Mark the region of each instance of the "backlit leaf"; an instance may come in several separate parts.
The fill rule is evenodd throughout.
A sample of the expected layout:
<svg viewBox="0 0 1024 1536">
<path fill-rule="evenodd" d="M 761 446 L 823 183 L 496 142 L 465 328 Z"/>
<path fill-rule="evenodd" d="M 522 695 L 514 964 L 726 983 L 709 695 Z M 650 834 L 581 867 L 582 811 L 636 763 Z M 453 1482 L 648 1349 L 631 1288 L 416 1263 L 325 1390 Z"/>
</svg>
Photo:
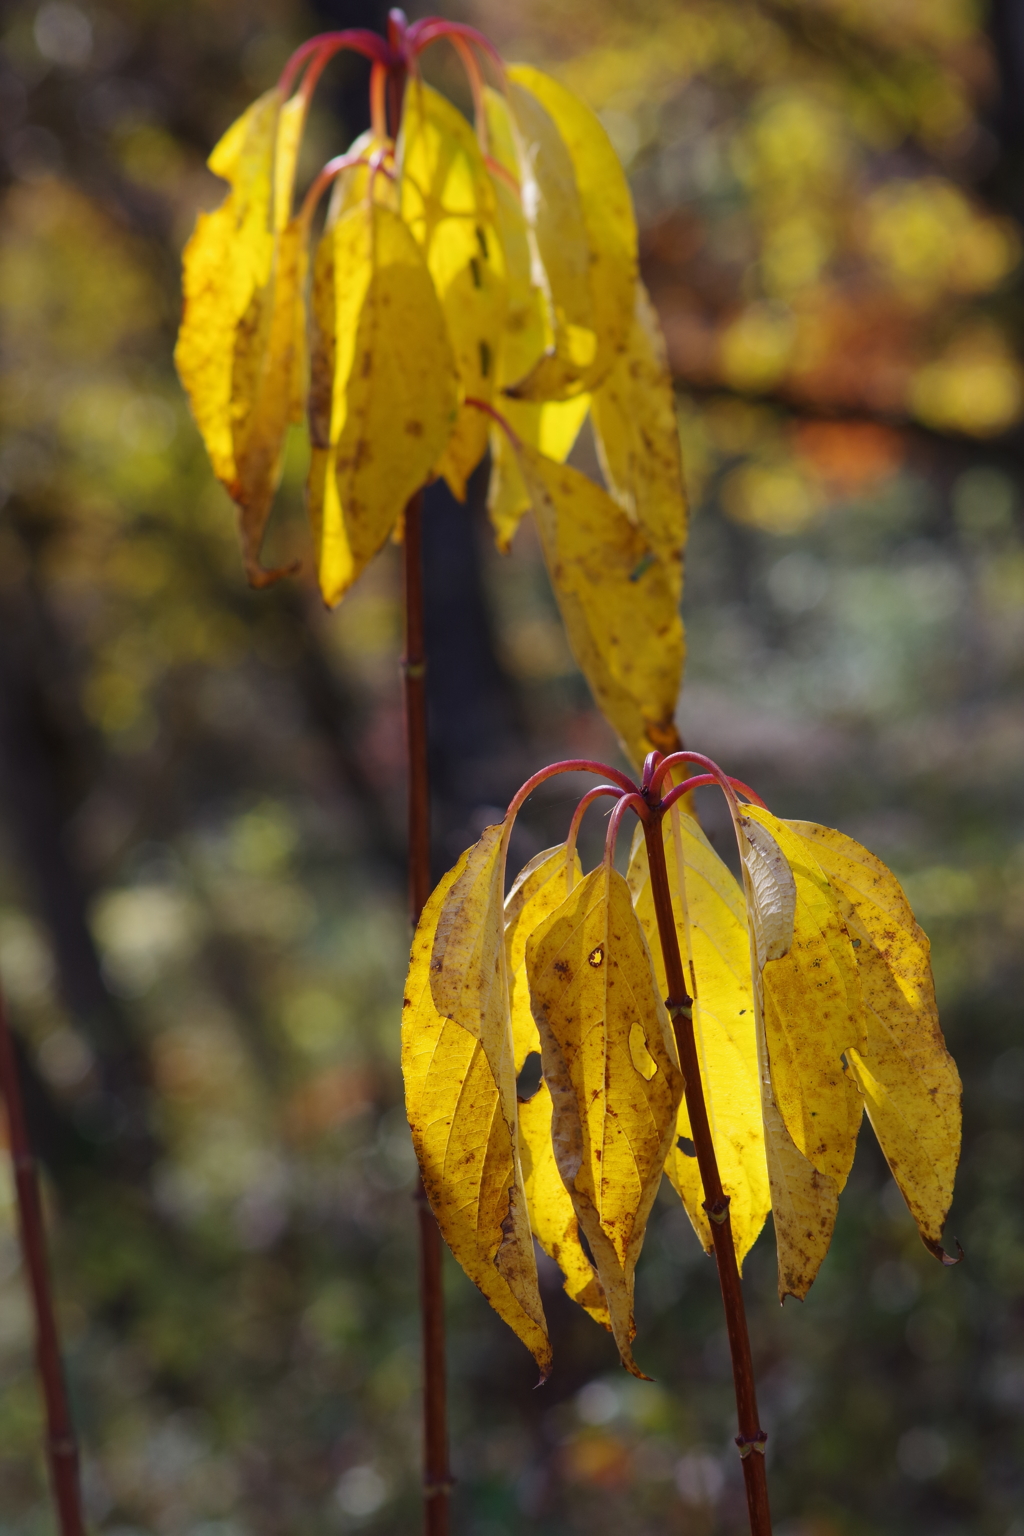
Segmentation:
<svg viewBox="0 0 1024 1536">
<path fill-rule="evenodd" d="M 830 1246 L 838 1208 L 839 1183 L 813 1165 L 796 1146 L 776 1101 L 765 1022 L 764 968 L 770 955 L 773 964 L 781 963 L 793 943 L 797 901 L 797 884 L 780 848 L 766 828 L 745 817 L 745 885 L 748 898 L 749 964 L 752 976 L 757 1039 L 757 1054 L 765 1151 L 777 1252 L 778 1292 L 781 1303 L 789 1295 L 804 1299 Z"/>
<path fill-rule="evenodd" d="M 415 78 L 406 91 L 401 135 L 397 149 L 401 214 L 422 249 L 445 316 L 463 394 L 490 402 L 495 392 L 499 351 L 507 300 L 504 254 L 496 223 L 495 195 L 473 129 L 459 111 L 437 92 Z M 459 500 L 465 498 L 466 480 L 486 452 L 490 421 L 481 411 L 463 405 L 438 467 Z"/>
<path fill-rule="evenodd" d="M 522 378 L 539 359 L 552 338 L 544 297 L 536 277 L 544 278 L 532 257 L 529 231 L 519 195 L 512 183 L 518 179 L 518 161 L 514 145 L 514 130 L 504 96 L 487 87 L 484 100 L 491 155 L 505 170 L 505 176 L 491 172 L 498 231 L 505 258 L 507 289 L 507 310 L 498 348 L 497 385 L 501 390 Z M 588 410 L 589 396 L 583 394 L 565 402 L 527 402 L 503 398 L 499 407 L 517 436 L 551 459 L 563 462 L 572 448 Z M 494 428 L 490 440 L 492 461 L 488 508 L 499 549 L 506 551 L 530 500 L 516 457 L 504 431 Z"/>
<path fill-rule="evenodd" d="M 753 927 L 764 990 L 764 1024 L 774 1099 L 797 1150 L 842 1190 L 852 1164 L 863 1105 L 860 1093 L 844 1068 L 843 1053 L 864 1043 L 861 990 L 855 952 L 831 888 L 808 845 L 785 824 L 760 807 L 745 806 L 739 822 L 746 839 L 744 858 L 751 880 L 755 911 Z M 786 934 L 781 925 L 788 920 L 788 893 L 782 895 L 784 867 L 789 866 L 795 889 L 791 945 L 780 954 Z M 782 916 L 772 903 L 783 903 Z"/>
<path fill-rule="evenodd" d="M 519 1103 L 519 1135 L 526 1194 L 531 1227 L 542 1248 L 562 1268 L 566 1293 L 598 1322 L 611 1332 L 608 1308 L 597 1273 L 580 1244 L 578 1223 L 571 1199 L 558 1170 L 551 1138 L 552 1100 L 544 1081 L 530 1099 Z"/>
<path fill-rule="evenodd" d="M 366 202 L 345 212 L 321 239 L 314 264 L 313 299 L 314 332 L 310 410 L 312 449 L 308 496 L 322 594 L 329 604 L 337 603 L 386 540 L 412 494 L 428 479 L 449 437 L 457 405 L 455 370 L 443 314 L 421 251 L 402 219 L 387 207 Z"/>
<path fill-rule="evenodd" d="M 626 342 L 633 315 L 637 260 L 636 226 L 628 183 L 611 143 L 596 114 L 562 85 L 529 65 L 509 68 L 509 103 L 519 135 L 523 197 L 546 278 L 554 345 L 514 391 L 522 399 L 562 399 L 591 389 L 602 381 Z"/>
<path fill-rule="evenodd" d="M 687 512 L 674 393 L 659 322 L 644 286 L 636 282 L 635 308 L 626 346 L 593 396 L 591 409 L 597 448 L 606 483 L 614 498 L 638 526 L 673 579 L 677 598 L 682 594 L 683 554 L 687 530 Z"/>
<path fill-rule="evenodd" d="M 210 169 L 230 182 L 231 190 L 219 209 L 200 215 L 183 257 L 184 312 L 174 358 L 216 473 L 238 505 L 246 570 L 253 585 L 266 585 L 284 572 L 263 570 L 258 556 L 279 476 L 288 424 L 302 416 L 299 407 L 305 375 L 304 334 L 305 228 L 290 216 L 296 160 L 305 106 L 300 96 L 283 104 L 276 88 L 258 99 L 228 131 L 209 157 Z"/>
<path fill-rule="evenodd" d="M 813 823 L 787 822 L 794 833 L 806 840 L 837 897 L 853 939 L 864 999 L 866 1042 L 850 1052 L 850 1068 L 861 1089 L 872 1127 L 927 1246 L 941 1257 L 940 1240 L 951 1200 L 960 1147 L 960 1079 L 941 1032 L 935 999 L 928 940 L 916 922 L 900 884 L 882 862 L 848 836 Z"/>
<path fill-rule="evenodd" d="M 443 879 L 425 906 L 413 943 L 404 1001 L 402 1051 L 407 1111 L 424 1186 L 445 1240 L 459 1263 L 495 1309 L 533 1353 L 544 1375 L 550 1368 L 550 1350 L 539 1292 L 516 1137 L 515 1088 L 510 1047 L 501 1044 L 503 930 L 500 891 L 495 895 L 501 829 L 492 827 Z M 481 917 L 488 940 L 475 947 L 464 928 L 470 912 Z M 432 979 L 459 1017 L 447 1017 L 434 1006 Z M 460 964 L 480 967 L 457 978 L 448 971 L 458 956 Z M 506 1006 L 503 1033 L 509 1033 Z"/>
<path fill-rule="evenodd" d="M 516 1075 L 520 1072 L 527 1056 L 540 1050 L 539 1036 L 531 1008 L 525 957 L 527 940 L 536 929 L 565 899 L 582 874 L 578 853 L 569 864 L 566 845 L 562 844 L 537 854 L 520 872 L 505 901 L 505 922 L 507 973 L 509 978 L 514 1065 Z"/>
<path fill-rule="evenodd" d="M 692 958 L 693 1023 L 710 1126 L 723 1187 L 730 1200 L 730 1223 L 740 1265 L 763 1227 L 770 1205 L 758 1072 L 756 1030 L 745 902 L 740 888 L 693 818 L 675 808 L 662 822 L 667 868 L 681 956 Z M 635 909 L 648 941 L 661 997 L 668 991 L 657 927 L 643 829 L 637 827 L 628 874 Z M 674 1140 L 665 1167 L 707 1252 L 713 1251 L 711 1228 L 703 1207 L 704 1193 L 695 1155 L 682 1150 Z M 679 1106 L 675 1138 L 693 1138 L 685 1100 Z M 685 868 L 685 910 L 681 897 Z"/>
<path fill-rule="evenodd" d="M 602 488 L 570 466 L 554 464 L 526 444 L 519 444 L 518 455 L 541 536 L 547 564 L 572 650 L 599 706 L 620 737 L 629 758 L 640 764 L 652 747 L 670 753 L 679 743 L 673 716 L 681 680 L 684 651 L 683 632 L 671 577 L 635 526 Z"/>
<path fill-rule="evenodd" d="M 604 864 L 583 880 L 527 942 L 527 963 L 533 1008 L 540 1030 L 544 1076 L 553 1102 L 552 1137 L 557 1164 L 592 1253 L 608 1305 L 612 1329 L 624 1364 L 634 1375 L 642 1374 L 632 1360 L 634 1271 L 648 1218 L 673 1136 L 682 1083 L 665 1008 L 656 991 L 650 956 L 623 877 Z"/>
</svg>

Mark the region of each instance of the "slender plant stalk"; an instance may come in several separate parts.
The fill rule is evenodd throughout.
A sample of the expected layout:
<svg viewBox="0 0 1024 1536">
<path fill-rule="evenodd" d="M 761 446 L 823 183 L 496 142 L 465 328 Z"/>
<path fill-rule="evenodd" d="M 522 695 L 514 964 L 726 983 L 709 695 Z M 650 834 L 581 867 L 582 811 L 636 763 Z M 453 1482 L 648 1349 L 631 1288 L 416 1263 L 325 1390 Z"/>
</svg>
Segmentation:
<svg viewBox="0 0 1024 1536">
<path fill-rule="evenodd" d="M 405 653 L 403 662 L 407 735 L 409 857 L 409 896 L 412 921 L 415 926 L 431 891 L 430 844 L 430 800 L 427 741 L 426 666 L 422 556 L 422 522 L 423 490 L 412 496 L 405 510 L 403 552 L 404 566 Z M 424 1525 L 426 1536 L 448 1536 L 450 1525 L 450 1491 L 452 1482 L 448 1457 L 444 1300 L 443 1293 L 441 1236 L 421 1182 L 417 1193 L 420 1259 L 420 1298 L 423 1365 L 424 1487 Z"/>
<path fill-rule="evenodd" d="M 729 1215 L 729 1201 L 723 1189 L 710 1128 L 700 1072 L 692 1018 L 692 1002 L 686 986 L 674 918 L 664 850 L 660 815 L 651 815 L 644 824 L 652 891 L 669 993 L 667 1004 L 673 1024 L 684 1081 L 685 1100 L 705 1198 L 703 1206 L 709 1217 L 728 1331 L 740 1434 L 736 1438 L 742 1460 L 751 1536 L 772 1536 L 764 1453 L 766 1434 L 760 1427 L 747 1322 Z"/>
<path fill-rule="evenodd" d="M 21 1247 L 28 1275 L 36 1326 L 37 1369 L 43 1389 L 47 1426 L 47 1451 L 54 1497 L 58 1512 L 61 1536 L 85 1536 L 78 1470 L 78 1451 L 67 1398 L 49 1276 L 42 1210 L 35 1160 L 29 1144 L 16 1059 L 3 997 L 0 993 L 0 1088 L 5 1104 L 18 1210 Z"/>
</svg>

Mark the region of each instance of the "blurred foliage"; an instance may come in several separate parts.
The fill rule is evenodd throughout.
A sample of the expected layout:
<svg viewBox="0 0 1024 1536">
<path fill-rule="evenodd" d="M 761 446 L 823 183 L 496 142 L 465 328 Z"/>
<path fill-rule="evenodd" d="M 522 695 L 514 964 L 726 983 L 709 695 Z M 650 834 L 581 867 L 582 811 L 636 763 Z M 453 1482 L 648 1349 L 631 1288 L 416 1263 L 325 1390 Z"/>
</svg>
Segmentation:
<svg viewBox="0 0 1024 1536">
<path fill-rule="evenodd" d="M 5 813 L 0 864 L 0 968 L 24 1051 L 33 1124 L 46 1157 L 61 1305 L 93 1529 L 122 1536 L 404 1531 L 418 1519 L 418 1355 L 411 1155 L 397 1072 L 398 1005 L 406 951 L 397 564 L 388 551 L 330 619 L 306 579 L 266 594 L 244 587 L 227 500 L 213 482 L 171 370 L 180 250 L 197 208 L 219 198 L 204 155 L 300 39 L 324 25 L 382 24 L 372 6 L 217 0 L 9 3 L 3 21 L 0 96 L 6 176 L 0 225 L 0 769 Z M 999 107 L 1024 80 L 1024 61 L 995 57 L 981 15 L 960 0 L 790 0 L 480 4 L 466 9 L 505 49 L 556 69 L 599 108 L 630 168 L 643 227 L 644 267 L 669 333 L 696 514 L 688 572 L 689 670 L 681 717 L 686 739 L 758 786 L 775 810 L 841 826 L 897 868 L 933 941 L 944 1026 L 965 1080 L 966 1149 L 951 1226 L 968 1258 L 950 1273 L 927 1257 L 869 1139 L 860 1150 L 832 1252 L 804 1307 L 777 1308 L 769 1239 L 756 1246 L 746 1270 L 779 1536 L 1022 1536 L 1024 1438 L 1023 988 L 1024 544 L 1015 119 Z M 468 1536 L 635 1531 L 710 1536 L 741 1521 L 728 1360 L 715 1278 L 673 1193 L 662 1193 L 638 1271 L 638 1357 L 658 1383 L 627 1381 L 604 1340 L 543 1275 L 557 1370 L 540 1393 L 528 1358 L 452 1266 L 449 1285 L 457 1527 Z M 433 614 L 435 712 L 467 767 L 459 778 L 436 740 L 439 861 L 451 862 L 528 770 L 559 754 L 614 751 L 569 659 L 537 549 L 524 529 L 506 560 L 473 545 L 474 517 L 437 503 L 428 518 L 453 538 L 432 556 L 444 596 Z M 50 1531 L 27 1309 L 6 1179 L 0 1185 L 0 1532 L 21 1536 Z M 443 683 L 477 658 L 457 628 L 478 569 L 489 601 L 499 686 L 455 709 Z M 361 128 L 358 66 L 336 65 L 318 102 L 306 174 Z M 300 495 L 306 447 L 296 435 L 267 556 L 306 554 Z M 526 821 L 520 861 L 562 833 L 575 792 L 559 788 Z M 713 801 L 701 813 L 727 849 Z"/>
</svg>

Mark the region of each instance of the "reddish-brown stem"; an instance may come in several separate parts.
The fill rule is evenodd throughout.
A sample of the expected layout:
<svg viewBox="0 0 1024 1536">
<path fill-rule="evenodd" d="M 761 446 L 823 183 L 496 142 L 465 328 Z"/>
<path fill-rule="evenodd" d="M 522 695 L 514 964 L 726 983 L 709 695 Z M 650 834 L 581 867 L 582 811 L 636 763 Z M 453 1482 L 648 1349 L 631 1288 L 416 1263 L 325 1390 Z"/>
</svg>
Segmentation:
<svg viewBox="0 0 1024 1536">
<path fill-rule="evenodd" d="M 568 772 L 587 772 L 607 778 L 628 794 L 637 794 L 637 786 L 624 774 L 610 766 L 586 759 L 572 759 L 559 762 L 538 771 L 523 784 L 510 803 L 504 819 L 507 823 L 513 821 L 527 798 L 542 784 L 552 777 Z"/>
<path fill-rule="evenodd" d="M 644 824 L 652 892 L 669 993 L 667 1005 L 672 1019 L 684 1081 L 685 1100 L 711 1228 L 731 1352 L 739 1429 L 737 1441 L 742 1459 L 751 1536 L 772 1536 L 764 1456 L 766 1436 L 759 1423 L 751 1352 L 742 1289 L 729 1216 L 729 1203 L 722 1186 L 704 1095 L 692 1018 L 692 1001 L 686 988 L 669 886 L 660 815 L 651 815 Z M 655 792 L 662 770 L 682 755 L 676 754 L 659 764 L 650 781 Z"/>
<path fill-rule="evenodd" d="M 464 404 L 479 410 L 487 415 L 501 427 L 515 448 L 520 447 L 520 439 L 505 417 L 489 403 L 476 397 L 465 397 Z"/>
<path fill-rule="evenodd" d="M 413 23 L 406 32 L 406 47 L 410 53 L 416 55 L 435 42 L 444 39 L 452 41 L 457 37 L 463 39 L 480 49 L 490 61 L 503 80 L 505 73 L 504 64 L 500 55 L 484 34 L 468 24 L 450 21 L 436 17 L 427 17 Z"/>
<path fill-rule="evenodd" d="M 665 795 L 661 802 L 662 809 L 667 810 L 688 793 L 695 789 L 721 783 L 719 777 L 714 774 L 708 773 L 693 777 L 676 786 Z M 751 788 L 743 782 L 731 776 L 726 776 L 730 785 L 754 804 L 766 809 L 767 807 L 760 796 Z"/>
<path fill-rule="evenodd" d="M 412 922 L 417 923 L 431 890 L 430 853 L 430 795 L 429 791 L 422 538 L 422 489 L 411 498 L 405 509 L 403 548 L 405 628 L 404 681 L 407 735 L 409 859 L 409 899 Z M 424 1484 L 424 1528 L 427 1536 L 448 1536 L 451 1479 L 448 1458 L 444 1302 L 442 1276 L 442 1239 L 421 1183 L 417 1192 L 420 1259 L 420 1294 L 423 1370 Z"/>
<path fill-rule="evenodd" d="M 326 189 L 343 170 L 361 166 L 371 166 L 371 157 L 361 154 L 345 154 L 328 161 L 311 184 L 305 195 L 299 214 L 299 221 L 306 222 L 311 220 L 317 204 Z"/>
<path fill-rule="evenodd" d="M 570 862 L 572 861 L 578 839 L 579 831 L 585 812 L 594 801 L 604 796 L 621 797 L 623 791 L 612 785 L 599 785 L 586 793 L 579 802 L 573 814 L 566 840 L 567 855 Z"/>
<path fill-rule="evenodd" d="M 387 137 L 387 87 L 389 72 L 386 66 L 379 62 L 374 62 L 371 71 L 369 90 L 370 103 L 371 125 L 374 137 L 382 143 Z"/>
<path fill-rule="evenodd" d="M 647 803 L 638 791 L 621 796 L 611 814 L 606 832 L 604 860 L 609 867 L 613 863 L 618 833 L 625 814 L 628 809 L 633 809 L 644 824 L 649 820 L 651 813 Z"/>
<path fill-rule="evenodd" d="M 49 1277 L 42 1210 L 35 1162 L 28 1139 L 15 1054 L 3 999 L 0 995 L 0 1087 L 6 1107 L 9 1141 L 17 1201 L 21 1246 L 29 1281 L 35 1319 L 37 1366 L 43 1390 L 47 1423 L 47 1450 L 55 1502 L 58 1510 L 61 1536 L 85 1536 L 78 1471 L 78 1452 L 68 1404 Z"/>
<path fill-rule="evenodd" d="M 358 52 L 371 59 L 385 63 L 398 62 L 385 39 L 368 29 L 350 29 L 339 32 L 319 34 L 308 40 L 290 56 L 279 79 L 278 90 L 287 98 L 299 73 L 307 62 L 311 60 L 310 72 L 313 76 L 313 86 L 327 62 L 338 52 L 345 49 Z M 312 88 L 306 80 L 303 87 L 309 92 Z"/>
</svg>

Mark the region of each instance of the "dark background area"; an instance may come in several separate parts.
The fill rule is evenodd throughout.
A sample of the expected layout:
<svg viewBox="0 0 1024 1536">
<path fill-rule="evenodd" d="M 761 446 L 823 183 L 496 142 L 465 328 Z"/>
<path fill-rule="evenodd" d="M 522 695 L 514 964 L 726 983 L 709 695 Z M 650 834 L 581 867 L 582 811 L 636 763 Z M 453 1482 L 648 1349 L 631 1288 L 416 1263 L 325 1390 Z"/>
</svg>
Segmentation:
<svg viewBox="0 0 1024 1536">
<path fill-rule="evenodd" d="M 313 30 L 384 22 L 373 5 L 50 0 L 6 7 L 0 49 L 3 208 L 0 220 L 0 961 L 45 1170 L 58 1287 L 92 1528 L 115 1536 L 231 1536 L 404 1531 L 418 1523 L 418 1378 L 412 1157 L 401 1099 L 397 1021 L 407 946 L 397 550 L 388 547 L 336 614 L 325 614 L 308 576 L 261 594 L 245 588 L 228 502 L 213 480 L 172 370 L 181 249 L 197 211 L 221 195 L 202 162 L 219 135 Z M 834 1247 L 806 1304 L 777 1307 L 770 1225 L 745 1268 L 779 1536 L 1024 1536 L 1024 1031 L 1021 1008 L 1024 919 L 1024 463 L 1020 256 L 1024 143 L 1024 8 L 1005 0 L 986 15 L 960 0 L 737 0 L 499 6 L 483 0 L 456 13 L 566 80 L 600 111 L 634 182 L 645 272 L 669 339 L 694 516 L 684 605 L 690 652 L 680 720 L 687 741 L 757 787 L 775 811 L 843 827 L 895 867 L 933 944 L 943 1023 L 965 1083 L 965 1150 L 950 1227 L 968 1254 L 953 1272 L 929 1259 L 868 1135 L 843 1198 Z M 608 1339 L 543 1276 L 557 1369 L 540 1392 L 530 1359 L 452 1264 L 449 1285 L 456 1529 L 465 1536 L 627 1531 L 707 1536 L 742 1524 L 727 1352 L 714 1272 L 667 1185 L 657 1203 L 638 1273 L 638 1358 L 656 1382 L 627 1379 Z M 504 559 L 489 544 L 481 473 L 464 508 L 434 487 L 426 521 L 436 866 L 440 873 L 543 761 L 584 752 L 619 760 L 568 654 L 530 527 Z M 0 1180 L 0 1533 L 50 1532 L 27 1307 L 7 1178 Z M 365 124 L 365 76 L 358 60 L 333 64 L 318 95 L 302 164 L 307 178 Z M 301 506 L 306 446 L 295 434 L 268 553 L 308 553 Z M 523 818 L 521 859 L 564 834 L 576 788 L 560 780 Z M 441 48 L 428 68 L 464 105 L 464 82 Z M 710 796 L 700 813 L 725 854 L 725 826 Z M 577 462 L 598 473 L 585 437 Z"/>
</svg>

